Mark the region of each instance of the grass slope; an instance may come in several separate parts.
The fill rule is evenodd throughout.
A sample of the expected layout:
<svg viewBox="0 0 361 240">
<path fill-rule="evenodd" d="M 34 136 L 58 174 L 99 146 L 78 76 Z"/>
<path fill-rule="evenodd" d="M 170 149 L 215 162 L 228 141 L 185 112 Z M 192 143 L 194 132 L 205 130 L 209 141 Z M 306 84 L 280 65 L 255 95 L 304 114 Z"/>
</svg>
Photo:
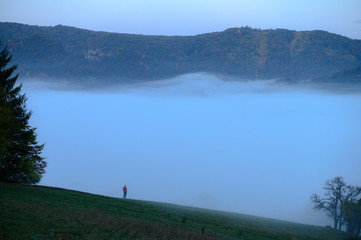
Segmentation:
<svg viewBox="0 0 361 240">
<path fill-rule="evenodd" d="M 245 215 L 158 203 L 126 199 L 126 200 L 61 189 L 36 186 L 27 186 L 4 183 L 0 183 L 0 239 L 250 239 L 254 240 L 261 239 L 288 239 L 292 240 L 301 239 L 309 240 L 318 239 L 338 240 L 347 238 L 348 234 L 321 227 L 317 227 Z"/>
</svg>

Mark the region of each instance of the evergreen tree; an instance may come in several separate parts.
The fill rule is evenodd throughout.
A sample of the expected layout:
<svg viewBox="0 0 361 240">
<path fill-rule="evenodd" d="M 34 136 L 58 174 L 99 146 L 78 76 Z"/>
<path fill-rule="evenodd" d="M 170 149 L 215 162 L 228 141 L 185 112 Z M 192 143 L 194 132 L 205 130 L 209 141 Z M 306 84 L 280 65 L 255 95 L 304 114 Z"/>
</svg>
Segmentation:
<svg viewBox="0 0 361 240">
<path fill-rule="evenodd" d="M 7 64 L 12 60 L 6 47 L 0 52 L 0 181 L 14 182 L 16 183 L 33 184 L 38 183 L 45 172 L 46 163 L 40 155 L 44 145 L 39 145 L 36 138 L 35 128 L 29 126 L 29 120 L 31 116 L 31 112 L 26 109 L 26 98 L 25 94 L 21 94 L 22 85 L 15 86 L 19 74 L 12 76 L 17 67 L 16 65 L 6 68 Z"/>
</svg>

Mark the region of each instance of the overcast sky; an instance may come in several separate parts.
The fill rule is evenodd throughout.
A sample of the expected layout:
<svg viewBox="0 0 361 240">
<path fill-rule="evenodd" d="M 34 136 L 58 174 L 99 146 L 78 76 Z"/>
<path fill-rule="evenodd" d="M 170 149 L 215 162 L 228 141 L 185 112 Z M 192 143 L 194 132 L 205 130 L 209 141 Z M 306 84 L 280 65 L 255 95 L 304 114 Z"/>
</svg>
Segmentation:
<svg viewBox="0 0 361 240">
<path fill-rule="evenodd" d="M 361 0 L 248 0 L 151 0 L 63 0 L 59 1 L 39 0 L 0 0 L 0 22 L 15 22 L 36 25 L 54 26 L 59 24 L 94 30 L 152 35 L 191 35 L 224 30 L 231 27 L 247 26 L 264 29 L 284 28 L 294 30 L 324 30 L 356 39 L 361 39 Z"/>
</svg>

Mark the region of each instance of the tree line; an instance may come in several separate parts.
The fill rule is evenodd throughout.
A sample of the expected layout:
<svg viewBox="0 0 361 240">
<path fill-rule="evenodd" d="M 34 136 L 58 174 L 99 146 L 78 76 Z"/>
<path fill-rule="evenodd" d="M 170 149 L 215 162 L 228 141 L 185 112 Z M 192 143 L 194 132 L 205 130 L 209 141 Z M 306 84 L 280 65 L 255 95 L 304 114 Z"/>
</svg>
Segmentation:
<svg viewBox="0 0 361 240">
<path fill-rule="evenodd" d="M 24 76 L 60 79 L 66 79 L 76 83 L 91 84 L 90 78 L 94 79 L 99 84 L 104 84 L 105 79 L 108 83 L 141 80 L 163 79 L 194 72 L 208 72 L 217 74 L 234 76 L 238 78 L 259 79 L 287 78 L 300 79 L 308 79 L 316 77 L 327 76 L 335 72 L 353 68 L 361 64 L 361 41 L 351 39 L 323 31 L 292 31 L 283 29 L 267 30 L 262 30 L 245 27 L 228 29 L 224 31 L 190 36 L 152 36 L 98 32 L 64 26 L 46 27 L 32 26 L 13 23 L 0 23 L 0 36 L 8 45 L 10 50 L 20 67 L 21 72 Z"/>
</svg>

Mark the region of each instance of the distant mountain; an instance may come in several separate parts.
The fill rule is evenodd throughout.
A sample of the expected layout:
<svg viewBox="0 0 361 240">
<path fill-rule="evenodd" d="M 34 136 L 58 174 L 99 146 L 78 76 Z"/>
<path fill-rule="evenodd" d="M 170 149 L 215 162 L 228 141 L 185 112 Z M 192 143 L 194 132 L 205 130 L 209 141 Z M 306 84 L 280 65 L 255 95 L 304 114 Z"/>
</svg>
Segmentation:
<svg viewBox="0 0 361 240">
<path fill-rule="evenodd" d="M 293 31 L 281 29 L 271 30 L 262 30 L 245 27 L 228 29 L 222 32 L 217 32 L 192 36 L 151 36 L 90 31 L 61 25 L 49 27 L 32 26 L 14 23 L 0 23 L 0 40 L 8 46 L 10 52 L 14 55 L 13 62 L 19 65 L 19 70 L 22 76 L 37 77 L 47 77 L 96 82 L 100 79 L 110 81 L 143 80 L 160 79 L 193 72 L 209 72 L 217 74 L 253 79 L 290 78 L 295 79 L 309 79 L 331 74 L 335 72 L 353 68 L 361 65 L 361 40 L 356 40 L 323 31 Z"/>
</svg>

